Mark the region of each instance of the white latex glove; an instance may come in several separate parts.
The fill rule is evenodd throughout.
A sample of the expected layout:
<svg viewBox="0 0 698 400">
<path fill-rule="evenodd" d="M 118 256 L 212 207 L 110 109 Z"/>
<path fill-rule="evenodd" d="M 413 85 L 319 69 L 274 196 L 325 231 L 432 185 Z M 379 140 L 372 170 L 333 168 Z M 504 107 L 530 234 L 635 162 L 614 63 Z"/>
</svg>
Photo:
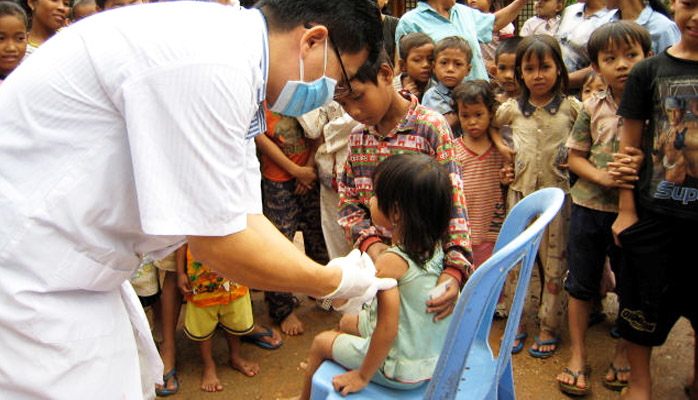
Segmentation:
<svg viewBox="0 0 698 400">
<path fill-rule="evenodd" d="M 378 291 L 392 288 L 397 285 L 397 280 L 390 278 L 376 278 L 376 270 L 371 258 L 366 254 L 362 255 L 358 249 L 355 249 L 346 256 L 333 259 L 327 265 L 327 267 L 339 267 L 342 271 L 342 278 L 340 283 L 336 290 L 324 297 L 328 299 L 348 299 L 349 301 L 337 310 L 345 312 L 356 310 L 357 313 L 363 304 L 373 299 Z"/>
</svg>

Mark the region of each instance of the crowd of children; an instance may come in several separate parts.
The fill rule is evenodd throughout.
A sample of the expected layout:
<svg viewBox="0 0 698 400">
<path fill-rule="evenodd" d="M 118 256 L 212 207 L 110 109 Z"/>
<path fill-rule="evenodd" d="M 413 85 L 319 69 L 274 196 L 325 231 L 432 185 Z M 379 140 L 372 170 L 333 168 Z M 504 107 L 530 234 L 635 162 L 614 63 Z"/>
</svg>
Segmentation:
<svg viewBox="0 0 698 400">
<path fill-rule="evenodd" d="M 312 374 L 326 358 L 342 364 L 349 372 L 334 379 L 343 394 L 359 391 L 370 382 L 405 390 L 431 379 L 456 297 L 469 275 L 490 257 L 507 211 L 529 194 L 546 187 L 560 187 L 567 196 L 561 211 L 546 229 L 538 254 L 541 294 L 537 303 L 529 298 L 524 313 L 538 307 L 534 339 L 527 353 L 536 358 L 551 358 L 561 346 L 565 313 L 572 355 L 556 379 L 560 390 L 571 395 L 587 395 L 592 387 L 585 336 L 595 304 L 613 285 L 619 297 L 616 349 L 601 383 L 611 390 L 624 390 L 623 399 L 650 399 L 651 392 L 650 358 L 652 347 L 662 344 L 679 316 L 686 316 L 698 330 L 697 302 L 690 292 L 697 270 L 687 257 L 693 223 L 698 219 L 698 0 L 671 0 L 671 13 L 656 0 L 589 0 L 568 6 L 557 0 L 535 0 L 535 14 L 515 30 L 512 23 L 528 0 L 515 0 L 503 8 L 485 0 L 469 0 L 466 5 L 450 0 L 423 0 L 400 19 L 383 15 L 386 52 L 344 82 L 350 90 L 323 107 L 296 119 L 267 110 L 267 132 L 255 138 L 261 163 L 264 215 L 291 240 L 301 230 L 306 253 L 321 265 L 356 248 L 372 257 L 380 276 L 398 279 L 398 287 L 382 292 L 360 312 L 344 314 L 337 329 L 319 334 L 312 345 L 302 397 L 308 399 Z M 175 331 L 183 295 L 186 301 L 184 333 L 199 344 L 203 365 L 201 390 L 221 391 L 210 340 L 219 326 L 228 338 L 231 366 L 252 378 L 260 368 L 240 356 L 241 340 L 272 350 L 282 346 L 280 331 L 254 324 L 249 289 L 216 274 L 192 258 L 185 245 L 163 261 L 144 260 L 133 282 L 145 306 L 157 305 L 156 319 L 162 330 L 161 354 L 165 365 L 164 385 L 156 388 L 161 397 L 176 393 L 179 387 L 175 366 Z M 138 3 L 126 0 L 28 0 L 23 4 L 0 0 L 0 85 L 24 59 L 63 28 L 98 11 Z M 265 293 L 271 319 L 285 335 L 303 334 L 303 322 L 293 313 L 300 300 L 290 293 Z M 503 289 L 496 315 L 506 318 L 518 277 L 512 272 Z M 512 353 L 519 353 L 527 343 L 529 320 L 522 318 Z M 427 301 L 427 294 L 436 284 L 447 282 L 447 295 Z M 685 388 L 690 399 L 698 399 L 698 375 Z"/>
</svg>

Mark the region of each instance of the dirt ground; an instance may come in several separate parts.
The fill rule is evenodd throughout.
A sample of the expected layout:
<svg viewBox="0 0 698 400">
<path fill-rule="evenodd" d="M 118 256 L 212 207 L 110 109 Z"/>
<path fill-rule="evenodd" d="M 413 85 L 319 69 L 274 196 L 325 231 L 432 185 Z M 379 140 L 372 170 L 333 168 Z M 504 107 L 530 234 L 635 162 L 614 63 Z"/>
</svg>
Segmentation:
<svg viewBox="0 0 698 400">
<path fill-rule="evenodd" d="M 315 302 L 302 295 L 298 295 L 302 302 L 296 313 L 304 323 L 305 333 L 299 336 L 283 336 L 284 345 L 275 350 L 266 350 L 249 343 L 243 343 L 241 351 L 244 358 L 260 364 L 260 373 L 251 379 L 230 368 L 227 345 L 222 330 L 214 339 L 214 355 L 217 365 L 219 378 L 224 388 L 223 392 L 207 393 L 200 391 L 201 367 L 197 344 L 186 337 L 182 331 L 183 315 L 180 315 L 180 326 L 177 332 L 177 367 L 180 390 L 170 399 L 251 399 L 270 400 L 293 396 L 300 393 L 304 372 L 297 366 L 307 359 L 313 338 L 317 333 L 335 327 L 340 317 L 339 313 L 326 311 L 316 307 Z M 658 400 L 687 400 L 682 387 L 692 372 L 693 366 L 694 333 L 688 321 L 682 318 L 676 325 L 665 345 L 654 349 L 652 357 L 652 369 L 654 398 Z M 552 400 L 570 398 L 560 392 L 555 378 L 565 365 L 570 353 L 568 347 L 569 340 L 565 323 L 560 350 L 552 357 L 545 360 L 532 358 L 526 350 L 533 343 L 532 334 L 527 341 L 523 352 L 513 356 L 516 394 L 519 400 Z M 616 316 L 617 305 L 615 295 L 609 295 L 604 302 L 604 310 L 609 317 L 605 321 L 589 329 L 587 339 L 589 357 L 588 362 L 592 368 L 591 383 L 591 394 L 583 398 L 597 400 L 618 399 L 618 393 L 607 390 L 601 383 L 613 354 L 615 342 L 609 334 Z M 258 324 L 271 326 L 262 292 L 253 291 L 252 296 L 254 315 Z M 505 321 L 496 320 L 490 336 L 490 342 L 496 353 Z M 297 237 L 295 242 L 302 249 L 302 238 Z M 531 283 L 535 288 L 538 283 L 534 276 Z M 529 333 L 536 332 L 529 326 Z"/>
<path fill-rule="evenodd" d="M 327 312 L 316 307 L 314 301 L 301 296 L 304 300 L 296 312 L 305 325 L 305 334 L 295 337 L 283 336 L 284 345 L 276 350 L 265 350 L 248 343 L 242 345 L 242 356 L 259 363 L 261 371 L 256 377 L 248 378 L 229 367 L 227 347 L 222 331 L 216 335 L 214 345 L 219 378 L 224 386 L 224 391 L 216 393 L 204 393 L 199 389 L 201 368 L 196 344 L 188 339 L 179 328 L 177 335 L 177 366 L 180 390 L 172 399 L 261 399 L 268 400 L 295 395 L 300 391 L 303 372 L 297 366 L 307 357 L 314 334 L 335 326 L 340 316 L 335 312 Z M 681 319 L 673 331 L 667 343 L 653 352 L 652 368 L 654 380 L 655 399 L 686 399 L 682 387 L 692 369 L 693 357 L 693 332 L 687 320 Z M 567 399 L 558 389 L 554 376 L 562 369 L 569 354 L 564 343 L 570 342 L 564 334 L 562 349 L 554 356 L 546 360 L 534 359 L 525 351 L 513 357 L 517 398 L 525 400 L 532 399 Z M 587 399 L 616 399 L 619 395 L 602 387 L 601 380 L 613 352 L 614 340 L 608 335 L 613 323 L 610 319 L 589 329 L 588 345 L 591 350 L 589 362 L 592 368 L 592 393 Z M 255 315 L 261 324 L 269 325 L 262 293 L 256 292 L 252 295 Z M 504 321 L 495 321 L 491 337 L 493 344 L 500 335 L 504 325 Z M 526 344 L 530 346 L 533 341 L 529 338 Z"/>
</svg>

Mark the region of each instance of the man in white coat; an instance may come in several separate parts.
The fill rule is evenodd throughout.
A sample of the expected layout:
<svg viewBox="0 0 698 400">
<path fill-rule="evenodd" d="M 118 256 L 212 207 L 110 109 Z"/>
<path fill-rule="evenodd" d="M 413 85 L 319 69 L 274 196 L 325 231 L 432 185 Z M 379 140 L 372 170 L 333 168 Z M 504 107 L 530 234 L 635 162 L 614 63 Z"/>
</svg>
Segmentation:
<svg viewBox="0 0 698 400">
<path fill-rule="evenodd" d="M 330 101 L 335 91 L 347 93 L 350 79 L 364 61 L 376 58 L 382 35 L 379 12 L 370 0 L 263 0 L 258 10 L 198 2 L 155 3 L 103 12 L 70 26 L 48 41 L 4 82 L 0 90 L 0 398 L 133 399 L 154 397 L 154 384 L 162 381 L 162 367 L 134 293 L 126 282 L 143 255 L 159 258 L 187 240 L 195 257 L 240 284 L 267 290 L 301 292 L 320 297 L 372 296 L 376 290 L 396 284 L 379 280 L 353 256 L 322 267 L 304 256 L 264 218 L 261 211 L 260 174 L 252 137 L 264 131 L 263 101 L 282 113 L 299 115 Z"/>
</svg>

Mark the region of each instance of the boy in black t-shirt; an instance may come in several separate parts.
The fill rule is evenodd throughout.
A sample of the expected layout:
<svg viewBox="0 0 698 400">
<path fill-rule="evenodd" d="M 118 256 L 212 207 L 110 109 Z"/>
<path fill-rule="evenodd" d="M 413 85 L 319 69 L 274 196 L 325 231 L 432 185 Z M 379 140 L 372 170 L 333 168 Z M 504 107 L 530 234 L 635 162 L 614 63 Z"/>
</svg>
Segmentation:
<svg viewBox="0 0 698 400">
<path fill-rule="evenodd" d="M 635 190 L 620 190 L 619 216 L 613 226 L 614 234 L 622 247 L 625 264 L 620 275 L 619 288 L 621 294 L 618 327 L 622 336 L 629 341 L 628 354 L 632 371 L 628 390 L 623 394 L 622 399 L 651 399 L 651 379 L 649 367 L 652 346 L 662 345 L 679 316 L 685 316 L 690 320 L 694 329 L 698 329 L 698 292 L 695 285 L 698 280 L 698 266 L 690 251 L 696 243 L 696 224 L 698 220 L 698 0 L 672 0 L 671 4 L 675 14 L 675 20 L 682 34 L 680 42 L 654 57 L 637 64 L 628 78 L 618 115 L 624 116 L 620 147 L 641 146 L 646 155 Z M 690 388 L 691 399 L 698 399 L 698 373 L 694 372 L 693 382 Z M 643 131 L 643 124 L 649 119 L 649 129 Z"/>
</svg>

